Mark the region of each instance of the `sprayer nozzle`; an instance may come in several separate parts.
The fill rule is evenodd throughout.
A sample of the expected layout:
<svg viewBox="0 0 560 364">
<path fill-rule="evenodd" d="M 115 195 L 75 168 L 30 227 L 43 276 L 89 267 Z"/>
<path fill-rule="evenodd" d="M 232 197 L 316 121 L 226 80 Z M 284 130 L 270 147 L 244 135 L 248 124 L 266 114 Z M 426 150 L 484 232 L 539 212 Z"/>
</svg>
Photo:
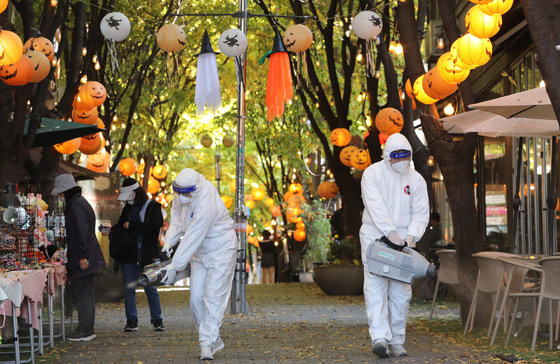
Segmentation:
<svg viewBox="0 0 560 364">
<path fill-rule="evenodd" d="M 437 278 L 437 272 L 438 274 L 437 267 L 432 264 L 429 264 L 427 269 L 426 270 L 426 276 L 430 278 Z"/>
</svg>

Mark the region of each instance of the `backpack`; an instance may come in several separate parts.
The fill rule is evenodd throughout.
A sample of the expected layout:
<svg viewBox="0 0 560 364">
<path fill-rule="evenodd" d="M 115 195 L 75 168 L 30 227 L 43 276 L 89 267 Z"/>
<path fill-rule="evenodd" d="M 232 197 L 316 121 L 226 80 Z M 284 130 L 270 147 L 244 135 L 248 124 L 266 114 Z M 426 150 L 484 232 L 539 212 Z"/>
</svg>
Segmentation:
<svg viewBox="0 0 560 364">
<path fill-rule="evenodd" d="M 125 228 L 121 225 L 116 225 L 111 228 L 109 235 L 109 251 L 111 258 L 118 261 L 123 259 L 133 251 L 136 249 L 136 239 L 134 233 Z"/>
</svg>

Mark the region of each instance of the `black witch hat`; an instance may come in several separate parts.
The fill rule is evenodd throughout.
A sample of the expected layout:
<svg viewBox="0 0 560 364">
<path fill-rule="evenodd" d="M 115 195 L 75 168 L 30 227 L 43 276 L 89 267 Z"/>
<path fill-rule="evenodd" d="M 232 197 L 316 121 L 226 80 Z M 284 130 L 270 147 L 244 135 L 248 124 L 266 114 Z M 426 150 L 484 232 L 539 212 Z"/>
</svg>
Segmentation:
<svg viewBox="0 0 560 364">
<path fill-rule="evenodd" d="M 214 52 L 210 42 L 210 40 L 206 29 L 205 31 L 202 40 L 201 51 L 197 54 L 194 56 L 198 56 L 205 53 L 212 53 L 219 54 L 219 52 Z"/>
<path fill-rule="evenodd" d="M 268 56 L 270 56 L 270 54 L 281 52 L 287 52 L 287 51 L 283 43 L 282 37 L 277 29 L 276 31 L 275 29 L 275 35 L 273 47 Z"/>
</svg>

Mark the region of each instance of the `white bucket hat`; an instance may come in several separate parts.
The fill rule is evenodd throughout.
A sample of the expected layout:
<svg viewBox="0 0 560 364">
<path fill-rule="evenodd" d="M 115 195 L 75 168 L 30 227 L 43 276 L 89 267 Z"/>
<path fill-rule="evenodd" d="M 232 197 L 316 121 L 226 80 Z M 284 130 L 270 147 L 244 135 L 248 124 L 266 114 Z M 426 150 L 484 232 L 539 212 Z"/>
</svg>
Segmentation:
<svg viewBox="0 0 560 364">
<path fill-rule="evenodd" d="M 74 178 L 72 174 L 61 174 L 55 178 L 54 186 L 52 191 L 51 192 L 52 195 L 57 195 L 78 186 L 76 183 Z"/>
</svg>

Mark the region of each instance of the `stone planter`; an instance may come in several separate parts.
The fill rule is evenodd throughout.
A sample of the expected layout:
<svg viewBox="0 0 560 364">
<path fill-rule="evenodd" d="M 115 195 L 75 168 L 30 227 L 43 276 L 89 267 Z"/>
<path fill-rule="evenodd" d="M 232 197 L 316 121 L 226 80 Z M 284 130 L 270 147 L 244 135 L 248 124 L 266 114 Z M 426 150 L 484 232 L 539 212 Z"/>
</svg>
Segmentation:
<svg viewBox="0 0 560 364">
<path fill-rule="evenodd" d="M 314 280 L 324 293 L 331 295 L 358 295 L 363 294 L 363 266 L 329 265 L 326 266 L 315 266 L 313 272 Z"/>
</svg>

